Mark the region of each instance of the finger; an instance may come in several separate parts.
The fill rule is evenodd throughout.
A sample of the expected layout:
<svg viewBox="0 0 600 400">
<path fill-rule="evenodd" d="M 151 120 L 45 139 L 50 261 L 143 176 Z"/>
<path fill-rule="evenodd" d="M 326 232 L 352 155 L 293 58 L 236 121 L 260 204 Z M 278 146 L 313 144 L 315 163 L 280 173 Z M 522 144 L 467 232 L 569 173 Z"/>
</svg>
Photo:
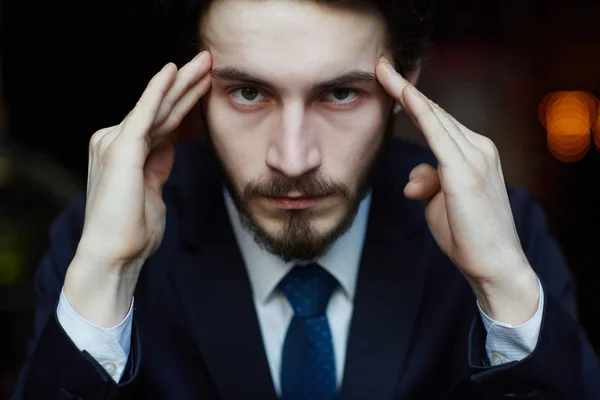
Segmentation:
<svg viewBox="0 0 600 400">
<path fill-rule="evenodd" d="M 178 71 L 175 81 L 167 93 L 162 102 L 155 121 L 155 126 L 163 125 L 168 118 L 174 108 L 176 108 L 179 102 L 190 90 L 194 90 L 198 83 L 207 76 L 210 70 L 212 61 L 209 52 L 203 51 Z"/>
<path fill-rule="evenodd" d="M 154 137 L 162 136 L 170 134 L 179 127 L 181 123 L 191 110 L 197 105 L 199 101 L 210 89 L 212 81 L 211 75 L 207 74 L 198 82 L 182 97 L 171 111 L 167 118 L 162 125 L 156 128 L 152 135 Z"/>
<path fill-rule="evenodd" d="M 377 78 L 384 88 L 397 102 L 401 104 L 413 120 L 415 124 L 423 133 L 428 144 L 440 164 L 447 165 L 458 162 L 460 160 L 464 161 L 464 157 L 458 145 L 439 118 L 432 105 L 428 99 L 398 73 L 393 68 L 389 62 L 383 61 L 376 66 Z"/>
<path fill-rule="evenodd" d="M 453 139 L 457 144 L 463 153 L 474 150 L 474 144 L 466 134 L 467 129 L 450 114 L 435 102 L 429 100 L 432 107 L 438 118 Z"/>
<path fill-rule="evenodd" d="M 428 164 L 420 164 L 411 171 L 409 178 L 409 182 L 404 189 L 404 193 L 406 197 L 412 200 L 425 200 L 432 197 L 441 189 L 441 185 L 438 172 L 435 168 Z"/>
<path fill-rule="evenodd" d="M 392 96 L 400 107 L 404 107 L 403 90 L 411 84 L 399 74 L 398 75 L 388 60 L 383 57 L 381 57 L 378 63 L 375 70 L 377 78 L 389 95 Z M 396 73 L 398 76 L 394 76 Z"/>
<path fill-rule="evenodd" d="M 177 68 L 173 63 L 168 63 L 164 68 L 153 77 L 134 108 L 126 118 L 123 124 L 120 137 L 124 140 L 147 139 L 147 135 L 153 125 L 164 97 L 175 80 Z"/>
<path fill-rule="evenodd" d="M 404 95 L 405 109 L 409 115 L 411 115 L 417 126 L 424 136 L 429 146 L 439 163 L 443 165 L 451 165 L 464 160 L 464 155 L 461 149 L 461 144 L 460 133 L 456 131 L 453 127 L 445 125 L 428 100 L 415 88 L 411 86 L 406 89 Z"/>
<path fill-rule="evenodd" d="M 466 141 L 472 145 L 476 147 L 477 139 L 479 135 L 472 131 L 460 122 L 450 113 L 444 109 L 436 103 L 432 101 L 431 102 L 435 109 L 444 120 L 449 126 L 453 126 L 457 131 L 461 133 L 463 137 L 462 139 Z"/>
</svg>

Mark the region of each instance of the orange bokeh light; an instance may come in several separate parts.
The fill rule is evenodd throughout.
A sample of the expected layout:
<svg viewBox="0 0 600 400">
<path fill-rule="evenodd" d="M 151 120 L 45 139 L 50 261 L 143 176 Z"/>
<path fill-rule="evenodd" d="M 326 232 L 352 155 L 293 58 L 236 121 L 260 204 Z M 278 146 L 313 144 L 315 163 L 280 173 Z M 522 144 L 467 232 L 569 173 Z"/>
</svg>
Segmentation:
<svg viewBox="0 0 600 400">
<path fill-rule="evenodd" d="M 538 109 L 539 118 L 547 133 L 547 141 L 550 152 L 558 159 L 564 162 L 574 162 L 580 160 L 588 152 L 591 145 L 591 133 L 594 132 L 594 139 L 596 147 L 600 149 L 600 134 L 596 127 L 600 127 L 598 101 L 596 97 L 589 92 L 581 91 L 564 91 L 560 92 L 553 92 L 544 97 Z"/>
</svg>

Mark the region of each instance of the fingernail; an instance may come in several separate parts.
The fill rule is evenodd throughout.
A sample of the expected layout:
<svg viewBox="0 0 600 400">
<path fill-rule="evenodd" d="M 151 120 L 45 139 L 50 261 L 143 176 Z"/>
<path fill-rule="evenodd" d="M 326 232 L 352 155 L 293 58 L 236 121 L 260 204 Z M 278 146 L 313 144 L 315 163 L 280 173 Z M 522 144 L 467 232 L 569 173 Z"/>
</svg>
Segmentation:
<svg viewBox="0 0 600 400">
<path fill-rule="evenodd" d="M 200 60 L 206 56 L 208 52 L 205 50 L 203 51 L 202 51 L 195 56 L 193 60 L 194 61 Z"/>
<path fill-rule="evenodd" d="M 382 56 L 379 60 L 379 63 L 390 73 L 396 73 L 396 72 L 393 66 L 389 61 L 388 59 Z"/>
<path fill-rule="evenodd" d="M 419 185 L 422 181 L 422 179 L 418 178 L 420 179 L 415 179 L 411 180 L 406 184 L 405 189 L 409 189 L 414 187 L 418 187 Z"/>
<path fill-rule="evenodd" d="M 380 63 L 378 64 L 382 65 L 386 72 L 387 73 L 391 75 L 389 76 L 398 76 L 403 78 L 394 67 L 387 58 L 383 57 L 380 58 Z"/>
</svg>

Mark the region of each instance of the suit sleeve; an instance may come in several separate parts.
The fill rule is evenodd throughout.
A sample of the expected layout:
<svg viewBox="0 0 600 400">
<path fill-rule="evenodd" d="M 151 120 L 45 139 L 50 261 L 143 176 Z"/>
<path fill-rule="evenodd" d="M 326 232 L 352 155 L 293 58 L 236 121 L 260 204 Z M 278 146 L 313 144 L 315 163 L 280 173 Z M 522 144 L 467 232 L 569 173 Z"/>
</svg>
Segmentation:
<svg viewBox="0 0 600 400">
<path fill-rule="evenodd" d="M 578 323 L 577 307 L 575 297 L 575 285 L 564 257 L 557 243 L 548 231 L 545 215 L 542 210 L 525 190 L 509 192 L 515 221 L 523 247 L 530 263 L 537 273 L 545 293 L 541 327 L 536 345 L 532 353 L 522 360 L 491 367 L 485 352 L 485 329 L 478 315 L 472 327 L 470 341 L 470 362 L 472 370 L 471 378 L 484 398 L 497 399 L 510 398 L 563 399 L 576 399 L 580 400 L 597 399 L 600 392 L 600 368 L 598 359 L 583 329 Z"/>
<path fill-rule="evenodd" d="M 134 321 L 132 336 L 132 347 L 125 372 L 120 384 L 116 384 L 101 365 L 87 351 L 80 351 L 63 329 L 58 321 L 56 312 L 66 272 L 73 258 L 82 231 L 84 211 L 84 199 L 82 196 L 75 199 L 50 227 L 50 246 L 36 272 L 35 281 L 36 302 L 33 339 L 30 345 L 29 356 L 17 379 L 11 398 L 15 400 L 74 399 L 97 400 L 127 400 L 133 397 L 133 384 L 137 378 L 140 362 L 140 348 Z"/>
</svg>

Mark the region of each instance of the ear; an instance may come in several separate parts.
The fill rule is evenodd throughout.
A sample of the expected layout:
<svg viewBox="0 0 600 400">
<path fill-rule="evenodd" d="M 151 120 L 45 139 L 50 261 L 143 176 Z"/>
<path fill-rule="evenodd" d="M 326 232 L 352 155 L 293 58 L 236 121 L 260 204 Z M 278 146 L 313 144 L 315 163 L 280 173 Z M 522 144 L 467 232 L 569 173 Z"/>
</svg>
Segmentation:
<svg viewBox="0 0 600 400">
<path fill-rule="evenodd" d="M 413 85 L 416 86 L 418 82 L 421 72 L 421 66 L 418 67 L 418 68 L 412 71 L 405 74 L 404 77 L 407 80 Z M 393 111 L 394 115 L 398 115 L 402 110 L 402 108 L 399 104 L 395 104 L 394 109 Z"/>
</svg>

